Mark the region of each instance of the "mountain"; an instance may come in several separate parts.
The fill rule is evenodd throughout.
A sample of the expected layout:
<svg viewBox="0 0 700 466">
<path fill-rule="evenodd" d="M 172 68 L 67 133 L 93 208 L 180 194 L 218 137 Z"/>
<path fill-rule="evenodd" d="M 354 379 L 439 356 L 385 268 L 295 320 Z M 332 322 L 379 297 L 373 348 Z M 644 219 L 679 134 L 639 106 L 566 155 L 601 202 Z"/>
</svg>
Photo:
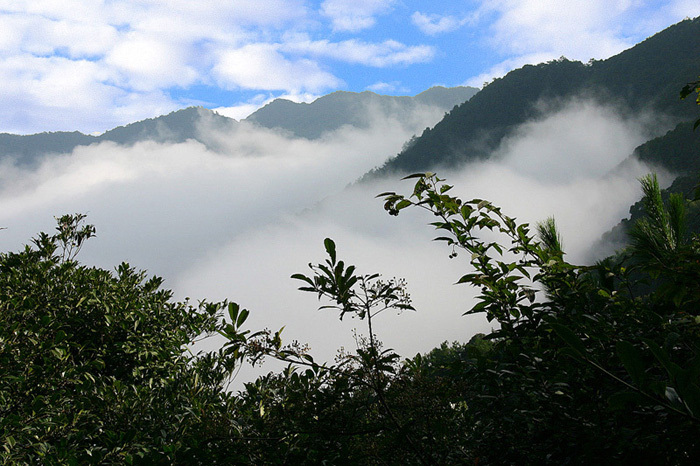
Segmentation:
<svg viewBox="0 0 700 466">
<path fill-rule="evenodd" d="M 629 157 L 638 159 L 650 165 L 662 167 L 674 174 L 684 175 L 700 173 L 700 131 L 693 129 L 693 122 L 682 122 L 662 136 L 650 140 L 635 149 L 634 153 Z"/>
<path fill-rule="evenodd" d="M 309 104 L 298 104 L 282 99 L 277 99 L 256 112 L 246 120 L 267 128 L 281 128 L 299 137 L 317 138 L 327 131 L 348 125 L 364 128 L 371 122 L 370 113 L 375 109 L 380 117 L 395 118 L 399 120 L 410 118 L 411 112 L 424 106 L 445 111 L 468 99 L 478 91 L 474 88 L 462 87 L 450 88 L 434 87 L 413 97 L 382 96 L 371 92 L 354 93 L 348 92 L 337 92 L 320 98 Z M 0 133 L 0 160 L 10 158 L 20 165 L 32 165 L 43 155 L 51 153 L 68 153 L 77 147 L 108 141 L 123 145 L 130 145 L 147 140 L 164 143 L 180 143 L 190 139 L 196 140 L 213 150 L 219 149 L 219 142 L 200 128 L 228 131 L 238 122 L 201 107 L 189 107 L 158 117 L 140 121 L 112 129 L 98 136 L 87 135 L 79 132 L 55 132 L 26 135 Z"/>
<path fill-rule="evenodd" d="M 468 100 L 477 93 L 479 89 L 468 87 L 433 87 L 413 97 L 380 95 L 369 91 L 359 93 L 340 91 L 321 97 L 310 103 L 297 103 L 282 99 L 274 100 L 252 114 L 245 120 L 270 129 L 275 128 L 287 131 L 295 136 L 310 139 L 320 138 L 326 132 L 335 130 L 345 125 L 349 125 L 361 128 L 368 127 L 371 123 L 371 115 L 378 113 L 381 117 L 398 119 L 400 121 L 408 117 L 420 106 L 436 107 L 443 111 L 447 111 Z"/>
<path fill-rule="evenodd" d="M 165 143 L 180 143 L 190 139 L 195 139 L 208 145 L 208 139 L 200 130 L 200 124 L 206 123 L 208 128 L 224 130 L 230 125 L 235 124 L 235 120 L 218 114 L 210 110 L 200 107 L 189 107 L 160 117 L 144 120 L 115 128 L 104 133 L 96 139 L 100 141 L 110 141 L 124 145 L 129 145 L 146 140 Z"/>
<path fill-rule="evenodd" d="M 436 169 L 441 166 L 453 166 L 472 160 L 486 158 L 513 129 L 537 114 L 537 105 L 543 101 L 555 102 L 582 95 L 595 97 L 603 101 L 615 103 L 624 111 L 631 112 L 652 111 L 665 115 L 669 121 L 676 123 L 693 118 L 698 112 L 693 100 L 679 101 L 679 92 L 683 85 L 697 77 L 700 67 L 700 17 L 683 21 L 660 32 L 628 50 L 606 60 L 585 64 L 563 58 L 538 65 L 527 65 L 493 81 L 468 101 L 455 108 L 432 129 L 428 129 L 402 152 L 374 173 L 379 174 L 395 172 L 406 173 Z"/>
<path fill-rule="evenodd" d="M 87 145 L 97 142 L 97 138 L 93 136 L 87 135 L 76 131 L 74 132 L 47 132 L 30 135 L 18 135 L 6 133 L 0 133 L 0 160 L 8 158 L 13 158 L 17 163 L 28 165 L 34 163 L 39 156 L 46 153 L 64 153 L 72 151 L 76 146 Z"/>
<path fill-rule="evenodd" d="M 88 135 L 78 132 L 53 132 L 28 135 L 19 135 L 0 133 L 0 159 L 11 158 L 20 165 L 30 165 L 36 163 L 41 156 L 52 153 L 68 153 L 77 147 L 108 141 L 123 145 L 132 145 L 138 142 L 149 140 L 159 142 L 179 143 L 191 139 L 197 140 L 211 148 L 216 149 L 216 141 L 200 131 L 201 123 L 207 122 L 207 127 L 224 129 L 236 123 L 235 120 L 219 115 L 212 111 L 201 107 L 190 107 L 155 118 L 148 119 L 115 128 L 97 136 Z"/>
<path fill-rule="evenodd" d="M 671 185 L 662 191 L 662 196 L 666 201 L 671 193 L 681 193 L 687 198 L 692 200 L 695 196 L 695 189 L 699 182 L 698 175 L 700 171 L 700 130 L 693 131 L 693 122 L 683 122 L 662 136 L 655 138 L 636 148 L 633 154 L 627 160 L 636 158 L 652 166 L 664 169 L 676 175 Z M 641 200 L 632 205 L 629 210 L 629 217 L 622 220 L 602 237 L 593 247 L 599 257 L 607 256 L 624 247 L 628 244 L 628 233 L 637 220 L 646 215 Z M 689 232 L 700 233 L 700 208 L 696 205 L 690 204 L 687 227 Z"/>
</svg>

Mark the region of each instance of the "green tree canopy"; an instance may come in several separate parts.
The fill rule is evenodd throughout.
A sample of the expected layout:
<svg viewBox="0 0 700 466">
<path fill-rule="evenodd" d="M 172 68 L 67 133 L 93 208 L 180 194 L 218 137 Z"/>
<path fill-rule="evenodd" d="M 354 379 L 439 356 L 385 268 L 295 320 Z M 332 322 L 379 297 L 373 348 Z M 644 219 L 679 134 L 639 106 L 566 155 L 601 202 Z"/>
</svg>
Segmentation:
<svg viewBox="0 0 700 466">
<path fill-rule="evenodd" d="M 20 253 L 0 253 L 0 460 L 3 464 L 166 463 L 211 459 L 213 447 L 220 436 L 233 435 L 229 414 L 230 396 L 225 389 L 228 378 L 240 358 L 235 344 L 214 353 L 193 354 L 190 349 L 196 340 L 210 334 L 226 330 L 221 312 L 228 303 L 201 303 L 197 306 L 172 301 L 172 292 L 160 288 L 162 280 L 121 264 L 114 273 L 101 269 L 82 266 L 73 259 L 84 242 L 95 233 L 92 226 L 82 224 L 83 215 L 68 215 L 58 219 L 58 231 L 55 235 L 41 234 Z M 228 334 L 233 335 L 238 327 L 228 329 Z"/>
</svg>

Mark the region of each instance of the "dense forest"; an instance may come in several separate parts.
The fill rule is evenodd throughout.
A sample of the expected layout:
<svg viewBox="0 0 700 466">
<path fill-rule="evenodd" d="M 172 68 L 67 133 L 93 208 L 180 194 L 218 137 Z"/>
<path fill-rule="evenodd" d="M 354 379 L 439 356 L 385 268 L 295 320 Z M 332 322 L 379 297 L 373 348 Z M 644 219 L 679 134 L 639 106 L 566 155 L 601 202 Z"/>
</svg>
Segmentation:
<svg viewBox="0 0 700 466">
<path fill-rule="evenodd" d="M 686 20 L 660 32 L 628 50 L 606 60 L 592 61 L 586 64 L 564 58 L 536 65 L 527 65 L 491 82 L 470 100 L 456 107 L 433 128 L 429 128 L 412 144 L 373 174 L 397 173 L 402 174 L 462 164 L 469 161 L 488 158 L 504 137 L 509 134 L 520 124 L 537 116 L 538 103 L 564 101 L 570 97 L 585 96 L 614 104 L 623 112 L 638 113 L 649 110 L 670 116 L 671 127 L 690 119 L 694 111 L 690 102 L 681 102 L 677 99 L 678 91 L 685 84 L 686 76 L 693 76 L 700 65 L 700 43 L 696 40 L 700 33 L 700 18 Z"/>
</svg>

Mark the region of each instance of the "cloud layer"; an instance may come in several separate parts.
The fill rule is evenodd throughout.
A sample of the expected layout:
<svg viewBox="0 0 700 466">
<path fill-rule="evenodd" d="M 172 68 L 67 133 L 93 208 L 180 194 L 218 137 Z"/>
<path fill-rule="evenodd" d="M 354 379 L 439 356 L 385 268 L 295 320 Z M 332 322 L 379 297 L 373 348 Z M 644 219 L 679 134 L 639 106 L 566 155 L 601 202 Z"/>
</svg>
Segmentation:
<svg viewBox="0 0 700 466">
<path fill-rule="evenodd" d="M 123 260 L 166 278 L 166 286 L 174 289 L 178 298 L 232 299 L 251 310 L 251 327 L 285 328 L 286 338 L 310 343 L 318 358 L 331 358 L 338 346 L 354 347 L 350 330 L 363 324 L 353 319 L 340 322 L 332 311 L 317 311 L 316 296 L 295 291 L 298 284 L 289 278 L 292 273 L 307 272 L 306 263 L 323 261 L 323 238 L 334 238 L 340 256 L 363 272 L 407 278 L 417 312 L 382 315 L 375 325 L 380 338 L 407 357 L 448 340 L 465 340 L 477 332 L 489 331 L 491 325 L 479 316 L 467 318 L 460 315 L 469 309 L 474 290 L 453 284 L 468 268 L 463 254 L 451 260 L 442 244 L 432 242 L 431 219 L 421 211 L 409 211 L 396 218 L 387 215 L 374 195 L 387 190 L 410 192 L 412 183 L 392 179 L 343 189 L 347 184 L 398 151 L 411 134 L 438 120 L 436 114 L 428 124 L 420 112 L 409 126 L 377 116 L 368 130 L 345 128 L 316 141 L 298 140 L 243 124 L 209 136 L 220 140 L 221 153 L 212 152 L 196 142 L 168 145 L 145 142 L 128 148 L 107 143 L 77 149 L 71 154 L 49 156 L 37 169 L 29 171 L 6 164 L 0 172 L 0 220 L 3 249 L 16 250 L 39 230 L 51 231 L 53 215 L 84 211 L 99 233 L 81 252 L 82 261 L 111 269 Z M 489 198 L 520 221 L 535 222 L 552 215 L 558 220 L 570 261 L 581 262 L 591 258 L 590 245 L 621 218 L 640 193 L 636 179 L 649 168 L 630 163 L 625 171 L 609 172 L 647 137 L 644 122 L 621 116 L 615 109 L 592 101 L 576 100 L 543 111 L 539 118 L 521 126 L 499 149 L 491 160 L 444 174 L 463 198 Z"/>
</svg>

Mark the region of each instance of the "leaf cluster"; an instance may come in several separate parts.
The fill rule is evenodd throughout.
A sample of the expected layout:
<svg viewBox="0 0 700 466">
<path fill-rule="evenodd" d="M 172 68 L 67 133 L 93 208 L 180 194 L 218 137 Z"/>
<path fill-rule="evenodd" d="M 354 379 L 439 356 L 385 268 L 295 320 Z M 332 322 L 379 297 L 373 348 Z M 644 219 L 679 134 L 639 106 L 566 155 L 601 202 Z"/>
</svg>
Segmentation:
<svg viewBox="0 0 700 466">
<path fill-rule="evenodd" d="M 58 232 L 54 235 L 41 234 L 21 252 L 0 254 L 0 449 L 0 462 L 6 464 L 165 463 L 209 457 L 211 444 L 220 434 L 231 430 L 226 407 L 230 401 L 224 387 L 240 357 L 227 351 L 194 354 L 191 349 L 196 341 L 215 332 L 233 333 L 224 322 L 221 311 L 227 304 L 202 302 L 197 306 L 172 301 L 172 292 L 160 288 L 162 280 L 121 264 L 114 273 L 101 269 L 82 266 L 73 259 L 84 241 L 94 234 L 94 226 L 82 225 L 83 215 L 58 218 Z"/>
</svg>

